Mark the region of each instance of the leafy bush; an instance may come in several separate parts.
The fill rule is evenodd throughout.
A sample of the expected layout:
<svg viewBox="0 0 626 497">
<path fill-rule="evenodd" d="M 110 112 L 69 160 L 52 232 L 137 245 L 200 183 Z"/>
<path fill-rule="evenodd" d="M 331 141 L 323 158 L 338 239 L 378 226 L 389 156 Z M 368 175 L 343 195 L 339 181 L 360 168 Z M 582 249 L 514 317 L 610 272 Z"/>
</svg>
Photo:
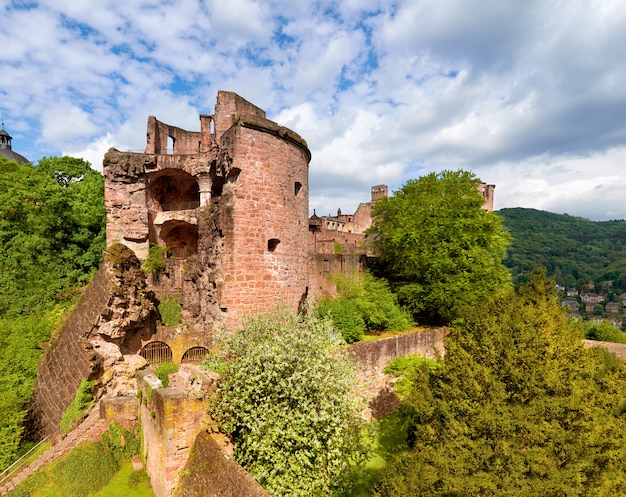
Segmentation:
<svg viewBox="0 0 626 497">
<path fill-rule="evenodd" d="M 158 310 L 161 317 L 162 323 L 166 326 L 177 326 L 180 324 L 180 320 L 182 308 L 176 296 L 174 296 L 168 299 L 164 299 L 158 306 Z"/>
<path fill-rule="evenodd" d="M 178 364 L 168 363 L 162 363 L 157 366 L 155 373 L 157 377 L 161 380 L 163 387 L 167 388 L 169 384 L 169 375 L 177 372 L 179 368 Z"/>
<path fill-rule="evenodd" d="M 89 494 L 101 490 L 119 469 L 119 464 L 112 452 L 105 450 L 101 443 L 91 443 L 76 447 L 69 455 L 50 470 L 52 483 L 63 490 L 64 494 L 79 497 L 85 497 Z"/>
<path fill-rule="evenodd" d="M 411 328 L 414 324 L 408 312 L 400 307 L 397 302 L 396 296 L 392 293 L 386 280 L 377 278 L 367 272 L 352 272 L 345 275 L 334 275 L 332 278 L 337 287 L 339 295 L 336 299 L 326 298 L 320 300 L 316 307 L 316 311 L 321 317 L 331 315 L 333 323 L 342 334 L 347 343 L 352 343 L 361 339 L 364 331 L 399 331 Z"/>
<path fill-rule="evenodd" d="M 344 342 L 328 320 L 320 320 L 313 316 L 298 317 L 285 309 L 271 314 L 246 319 L 243 330 L 219 338 L 221 352 L 226 358 L 223 377 L 209 411 L 222 429 L 232 435 L 235 459 L 274 496 L 291 496 L 329 495 L 346 483 L 343 479 L 352 464 L 364 457 L 360 412 L 362 406 L 355 394 L 356 371 L 348 357 L 336 348 Z"/>
<path fill-rule="evenodd" d="M 433 371 L 439 366 L 439 362 L 434 359 L 425 357 L 418 354 L 411 354 L 409 355 L 396 357 L 390 361 L 384 369 L 383 372 L 389 375 L 399 377 L 395 384 L 395 391 L 401 399 L 406 397 L 410 391 L 412 379 L 416 371 L 421 370 Z"/>
<path fill-rule="evenodd" d="M 82 379 L 74 399 L 64 413 L 60 422 L 60 429 L 61 433 L 67 433 L 76 427 L 78 423 L 82 420 L 93 405 L 94 380 Z"/>
<path fill-rule="evenodd" d="M 365 322 L 355 302 L 344 297 L 333 299 L 328 298 L 321 301 L 316 308 L 317 315 L 321 318 L 329 317 L 332 321 L 333 325 L 341 334 L 346 343 L 350 344 L 361 340 L 366 329 Z"/>
<path fill-rule="evenodd" d="M 583 325 L 584 327 L 585 339 L 594 340 L 618 343 L 626 343 L 626 333 L 623 332 L 618 328 L 605 321 L 598 323 L 585 322 Z"/>
</svg>

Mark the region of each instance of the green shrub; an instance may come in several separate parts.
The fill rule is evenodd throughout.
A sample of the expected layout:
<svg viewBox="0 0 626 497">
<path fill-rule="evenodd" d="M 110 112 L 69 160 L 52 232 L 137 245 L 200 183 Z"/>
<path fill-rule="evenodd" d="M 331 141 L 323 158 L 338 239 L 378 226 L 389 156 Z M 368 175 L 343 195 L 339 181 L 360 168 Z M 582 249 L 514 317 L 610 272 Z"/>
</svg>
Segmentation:
<svg viewBox="0 0 626 497">
<path fill-rule="evenodd" d="M 140 445 L 139 440 L 135 434 L 131 431 L 126 429 L 115 423 L 111 423 L 108 427 L 107 431 L 103 433 L 101 442 L 103 447 L 114 456 L 120 465 L 124 462 L 130 460 L 134 455 L 138 455 L 140 450 Z"/>
<path fill-rule="evenodd" d="M 418 354 L 409 354 L 409 355 L 397 357 L 389 361 L 383 372 L 389 375 L 399 377 L 395 384 L 395 391 L 401 399 L 406 397 L 410 390 L 411 382 L 416 371 L 421 370 L 433 371 L 439 367 L 439 362 L 434 359 L 425 357 Z"/>
<path fill-rule="evenodd" d="M 618 328 L 605 321 L 598 323 L 585 322 L 583 325 L 585 337 L 590 340 L 594 340 L 618 343 L 626 343 L 626 333 L 623 332 Z"/>
<path fill-rule="evenodd" d="M 128 480 L 128 488 L 134 488 L 139 486 L 143 486 L 151 489 L 151 484 L 150 479 L 146 471 L 142 469 L 142 470 L 135 471 L 129 475 Z"/>
<path fill-rule="evenodd" d="M 64 413 L 60 422 L 60 429 L 61 433 L 67 433 L 76 427 L 89 411 L 93 405 L 94 381 L 92 380 L 82 379 L 74 399 Z"/>
<path fill-rule="evenodd" d="M 180 320 L 182 308 L 176 296 L 174 296 L 168 299 L 164 299 L 158 306 L 158 309 L 163 325 L 168 326 L 177 326 L 180 324 Z"/>
<path fill-rule="evenodd" d="M 179 368 L 178 364 L 168 363 L 161 363 L 160 365 L 159 363 L 155 372 L 156 376 L 161 380 L 163 387 L 167 388 L 169 384 L 169 375 L 177 372 Z"/>
<path fill-rule="evenodd" d="M 157 277 L 165 271 L 165 260 L 172 251 L 167 247 L 154 244 L 150 245 L 147 258 L 144 261 L 142 265 L 145 271 L 152 274 Z"/>
<path fill-rule="evenodd" d="M 350 344 L 361 340 L 365 332 L 366 328 L 365 322 L 355 302 L 344 297 L 340 297 L 335 299 L 323 299 L 316 308 L 316 314 L 321 318 L 330 317 L 334 326 L 341 334 L 346 343 Z"/>
<path fill-rule="evenodd" d="M 102 443 L 92 443 L 76 447 L 69 455 L 50 470 L 52 483 L 58 488 L 63 490 L 65 496 L 85 497 L 89 494 L 100 490 L 107 484 L 119 469 L 119 464 L 112 452 L 104 449 Z"/>
<path fill-rule="evenodd" d="M 367 331 L 399 331 L 409 329 L 414 325 L 409 313 L 398 304 L 396 296 L 390 289 L 388 282 L 383 279 L 377 278 L 367 271 L 362 273 L 354 271 L 343 275 L 333 275 L 332 280 L 336 284 L 339 296 L 344 299 L 353 302 L 364 320 Z"/>
</svg>

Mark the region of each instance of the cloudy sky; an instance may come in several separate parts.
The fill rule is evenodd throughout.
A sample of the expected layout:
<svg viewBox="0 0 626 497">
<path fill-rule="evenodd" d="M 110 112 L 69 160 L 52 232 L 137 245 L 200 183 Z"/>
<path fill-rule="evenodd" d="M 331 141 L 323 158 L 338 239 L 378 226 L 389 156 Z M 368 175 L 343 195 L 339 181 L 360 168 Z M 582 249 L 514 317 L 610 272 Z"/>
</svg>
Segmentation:
<svg viewBox="0 0 626 497">
<path fill-rule="evenodd" d="M 411 178 L 442 169 L 469 169 L 486 182 L 496 184 L 496 208 L 529 207 L 601 220 L 626 218 L 626 15 L 626 2 L 619 0 L 399 0 L 124 0 L 0 0 L 0 110 L 16 151 L 34 161 L 43 156 L 68 154 L 85 158 L 100 170 L 103 153 L 112 146 L 121 150 L 144 149 L 147 115 L 189 130 L 199 130 L 198 113 L 212 113 L 218 89 L 233 91 L 266 110 L 269 118 L 297 131 L 307 140 L 313 155 L 310 167 L 310 205 L 320 214 L 354 211 L 359 202 L 369 200 L 371 185 L 387 183 L 392 191 Z"/>
</svg>

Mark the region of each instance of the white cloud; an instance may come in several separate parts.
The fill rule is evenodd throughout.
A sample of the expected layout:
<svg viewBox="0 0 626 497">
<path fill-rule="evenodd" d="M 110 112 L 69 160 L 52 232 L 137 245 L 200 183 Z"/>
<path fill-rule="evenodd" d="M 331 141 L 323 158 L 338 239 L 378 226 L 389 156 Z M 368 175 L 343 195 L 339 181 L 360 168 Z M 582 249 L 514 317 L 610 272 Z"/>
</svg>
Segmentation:
<svg viewBox="0 0 626 497">
<path fill-rule="evenodd" d="M 539 1 L 509 3 L 420 0 L 273 1 L 161 0 L 100 1 L 42 0 L 20 9 L 14 3 L 0 2 L 0 44 L 0 111 L 23 132 L 19 142 L 32 158 L 70 150 L 99 165 L 98 155 L 111 145 L 121 149 L 142 149 L 145 145 L 145 125 L 148 114 L 182 128 L 198 129 L 198 113 L 212 112 L 217 89 L 232 90 L 267 110 L 269 116 L 300 133 L 312 148 L 310 204 L 330 213 L 340 207 L 346 212 L 369 197 L 369 185 L 387 182 L 393 189 L 409 178 L 428 171 L 462 167 L 475 171 L 485 182 L 496 183 L 496 207 L 520 205 L 597 218 L 626 217 L 619 200 L 626 191 L 619 169 L 624 163 L 626 92 L 626 67 L 618 62 L 626 57 L 626 4 L 617 0 L 594 2 Z"/>
</svg>

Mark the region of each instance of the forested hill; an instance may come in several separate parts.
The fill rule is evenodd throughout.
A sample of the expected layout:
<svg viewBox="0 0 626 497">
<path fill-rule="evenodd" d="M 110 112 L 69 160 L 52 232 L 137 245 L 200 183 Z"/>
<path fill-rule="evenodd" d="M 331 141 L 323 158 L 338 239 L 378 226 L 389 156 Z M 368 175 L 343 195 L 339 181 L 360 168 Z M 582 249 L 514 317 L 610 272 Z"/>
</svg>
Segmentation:
<svg viewBox="0 0 626 497">
<path fill-rule="evenodd" d="M 519 208 L 508 208 L 496 212 L 504 218 L 504 224 L 511 234 L 513 238 L 505 264 L 511 271 L 515 283 L 525 281 L 532 269 L 538 265 L 545 266 L 549 275 L 555 277 L 558 284 L 568 287 L 575 287 L 590 283 L 600 286 L 613 282 L 611 290 L 615 293 L 626 292 L 626 220 L 598 222 L 565 214 L 557 214 L 533 209 Z"/>
</svg>

